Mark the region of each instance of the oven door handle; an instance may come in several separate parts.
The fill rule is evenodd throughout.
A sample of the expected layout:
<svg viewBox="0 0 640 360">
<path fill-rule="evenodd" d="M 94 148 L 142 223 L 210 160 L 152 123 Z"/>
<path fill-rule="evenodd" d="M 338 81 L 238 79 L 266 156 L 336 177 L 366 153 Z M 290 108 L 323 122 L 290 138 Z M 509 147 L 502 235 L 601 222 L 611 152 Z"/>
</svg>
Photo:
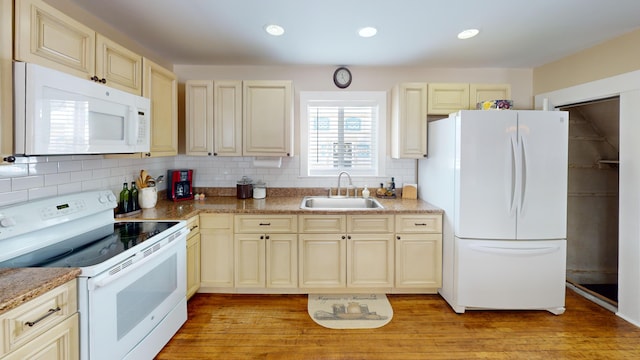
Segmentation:
<svg viewBox="0 0 640 360">
<path fill-rule="evenodd" d="M 88 281 L 88 290 L 94 290 L 98 288 L 104 287 L 133 271 L 143 266 L 150 261 L 154 259 L 158 256 L 172 249 L 180 241 L 174 240 L 154 252 L 151 256 L 147 256 L 137 261 L 123 269 L 113 275 L 104 275 L 104 278 L 100 279 L 100 275 L 92 281 Z M 135 255 L 134 258 L 141 256 L 142 252 Z"/>
</svg>

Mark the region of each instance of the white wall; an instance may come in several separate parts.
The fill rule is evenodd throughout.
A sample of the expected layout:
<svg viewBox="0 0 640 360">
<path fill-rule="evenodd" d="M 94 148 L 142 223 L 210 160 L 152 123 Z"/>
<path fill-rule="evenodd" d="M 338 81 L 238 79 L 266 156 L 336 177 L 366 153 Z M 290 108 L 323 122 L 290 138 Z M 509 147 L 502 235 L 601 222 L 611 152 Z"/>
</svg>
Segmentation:
<svg viewBox="0 0 640 360">
<path fill-rule="evenodd" d="M 549 99 L 550 107 L 558 106 L 620 95 L 620 141 L 619 234 L 618 316 L 640 327 L 640 229 L 638 225 L 640 218 L 640 155 L 640 142 L 637 137 L 640 132 L 640 70 L 620 75 L 538 95 L 535 98 L 536 107 L 541 108 L 544 98 Z"/>
</svg>

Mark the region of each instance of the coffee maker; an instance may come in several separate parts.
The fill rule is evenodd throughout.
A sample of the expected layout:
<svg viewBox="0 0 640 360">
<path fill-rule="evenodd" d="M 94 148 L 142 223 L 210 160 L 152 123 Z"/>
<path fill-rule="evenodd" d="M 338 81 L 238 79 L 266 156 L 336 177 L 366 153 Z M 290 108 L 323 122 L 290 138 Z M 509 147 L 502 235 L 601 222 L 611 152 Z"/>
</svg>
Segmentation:
<svg viewBox="0 0 640 360">
<path fill-rule="evenodd" d="M 167 171 L 167 198 L 174 201 L 189 200 L 194 198 L 192 182 L 193 178 L 193 170 L 181 169 L 171 169 Z"/>
</svg>

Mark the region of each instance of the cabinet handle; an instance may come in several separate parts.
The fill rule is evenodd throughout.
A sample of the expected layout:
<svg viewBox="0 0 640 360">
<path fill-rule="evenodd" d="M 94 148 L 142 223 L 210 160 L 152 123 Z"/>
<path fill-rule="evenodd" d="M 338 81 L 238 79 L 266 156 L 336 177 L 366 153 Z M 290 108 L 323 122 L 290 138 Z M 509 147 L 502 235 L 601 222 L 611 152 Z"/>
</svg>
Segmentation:
<svg viewBox="0 0 640 360">
<path fill-rule="evenodd" d="M 106 84 L 107 80 L 104 78 L 103 78 L 98 81 L 104 84 Z"/>
<path fill-rule="evenodd" d="M 401 237 L 399 236 L 395 237 L 398 239 L 396 240 L 401 240 Z"/>
<path fill-rule="evenodd" d="M 190 230 L 191 231 L 192 231 L 197 228 L 198 228 L 198 225 L 195 225 L 191 227 Z"/>
<path fill-rule="evenodd" d="M 14 163 L 16 160 L 15 156 L 11 155 L 6 157 L 5 158 L 4 156 L 3 161 L 10 163 Z"/>
<path fill-rule="evenodd" d="M 268 240 L 270 239 L 270 236 L 268 235 L 267 234 L 265 238 Z"/>
<path fill-rule="evenodd" d="M 61 310 L 61 309 L 59 306 L 54 309 L 49 309 L 47 313 L 39 318 L 33 321 L 31 321 L 25 322 L 26 325 L 30 327 L 32 327 L 36 325 L 39 322 Z"/>
<path fill-rule="evenodd" d="M 151 153 L 145 153 L 146 158 L 147 157 L 151 157 Z"/>
<path fill-rule="evenodd" d="M 262 236 L 261 234 L 260 239 L 263 240 L 264 238 L 263 234 Z"/>
<path fill-rule="evenodd" d="M 218 153 L 216 152 L 213 153 L 214 156 L 218 156 Z"/>
<path fill-rule="evenodd" d="M 347 236 L 347 239 L 350 240 L 351 238 L 351 236 Z"/>
<path fill-rule="evenodd" d="M 346 235 L 345 237 L 344 235 L 340 238 L 344 240 L 345 238 L 346 240 Z"/>
<path fill-rule="evenodd" d="M 259 223 L 260 226 L 269 226 L 272 224 L 268 223 Z"/>
<path fill-rule="evenodd" d="M 98 81 L 99 79 L 98 77 L 94 75 L 95 76 L 93 76 L 89 79 L 93 81 Z"/>
<path fill-rule="evenodd" d="M 414 223 L 415 226 L 427 226 L 427 224 L 425 223 Z"/>
</svg>

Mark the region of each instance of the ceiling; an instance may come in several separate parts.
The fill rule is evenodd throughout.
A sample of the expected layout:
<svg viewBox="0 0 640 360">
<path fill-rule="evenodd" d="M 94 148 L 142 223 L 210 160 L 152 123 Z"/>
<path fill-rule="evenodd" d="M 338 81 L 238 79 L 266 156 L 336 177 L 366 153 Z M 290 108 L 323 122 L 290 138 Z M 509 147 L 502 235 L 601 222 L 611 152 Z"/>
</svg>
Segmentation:
<svg viewBox="0 0 640 360">
<path fill-rule="evenodd" d="M 379 66 L 480 67 L 530 68 L 542 65 L 640 28 L 640 1 L 635 0 L 407 0 L 117 0 L 71 0 L 173 64 L 197 65 L 322 65 Z M 271 22 L 284 26 L 285 34 L 279 37 L 268 36 L 262 28 Z M 457 33 L 468 28 L 478 28 L 481 34 L 469 40 L 457 40 Z M 366 25 L 378 28 L 378 34 L 371 38 L 360 38 L 356 31 Z"/>
</svg>

